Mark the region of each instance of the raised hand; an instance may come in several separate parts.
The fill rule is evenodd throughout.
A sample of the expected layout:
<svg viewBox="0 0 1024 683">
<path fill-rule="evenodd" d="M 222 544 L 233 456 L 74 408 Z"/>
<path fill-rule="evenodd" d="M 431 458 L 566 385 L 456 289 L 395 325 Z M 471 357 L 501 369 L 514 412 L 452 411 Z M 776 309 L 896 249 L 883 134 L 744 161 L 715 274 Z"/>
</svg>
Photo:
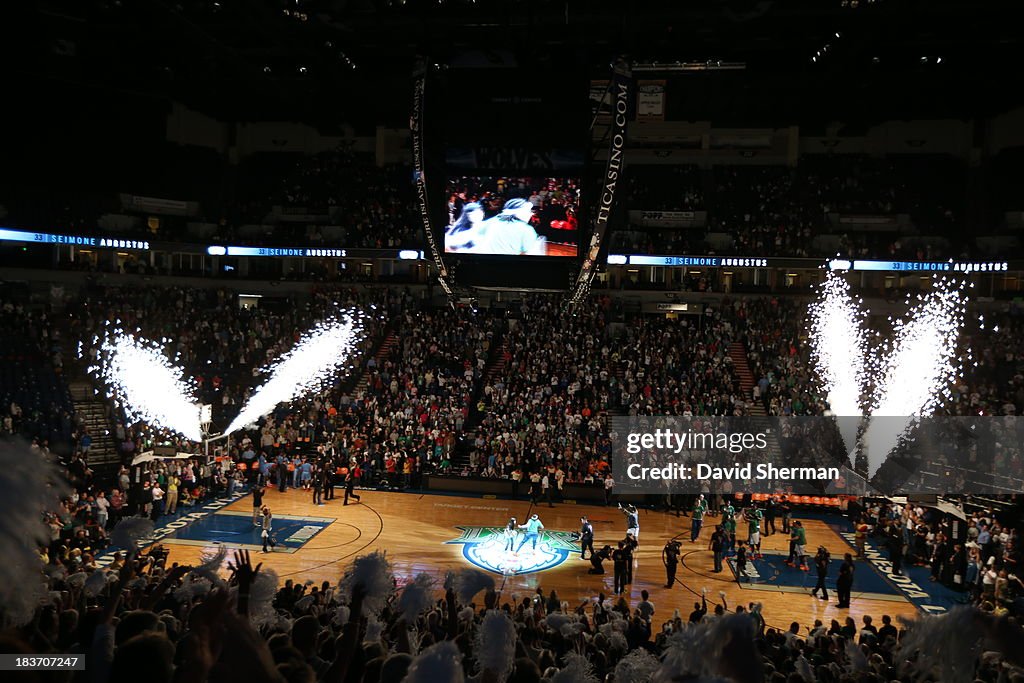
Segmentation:
<svg viewBox="0 0 1024 683">
<path fill-rule="evenodd" d="M 238 584 L 238 593 L 237 610 L 240 615 L 249 615 L 249 596 L 252 583 L 262 567 L 262 562 L 253 568 L 248 550 L 235 551 L 233 563 L 229 563 L 228 567 L 232 574 L 231 579 Z"/>
<path fill-rule="evenodd" d="M 248 550 L 239 550 L 234 552 L 234 562 L 229 562 L 228 567 L 232 574 L 232 580 L 237 581 L 241 591 L 249 588 L 263 565 L 261 561 L 254 569 L 251 564 L 250 554 Z"/>
</svg>

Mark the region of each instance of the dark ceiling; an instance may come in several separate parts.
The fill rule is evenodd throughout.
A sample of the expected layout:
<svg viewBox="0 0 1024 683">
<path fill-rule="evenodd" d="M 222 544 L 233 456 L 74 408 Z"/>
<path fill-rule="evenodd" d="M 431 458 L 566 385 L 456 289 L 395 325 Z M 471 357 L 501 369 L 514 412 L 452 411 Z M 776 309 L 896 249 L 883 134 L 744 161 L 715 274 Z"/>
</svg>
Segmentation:
<svg viewBox="0 0 1024 683">
<path fill-rule="evenodd" d="M 410 100 L 409 73 L 418 54 L 440 64 L 498 61 L 509 56 L 542 79 L 562 79 L 586 98 L 585 78 L 607 76 L 609 62 L 621 53 L 635 61 L 667 63 L 712 59 L 747 63 L 745 71 L 668 76 L 676 113 L 689 120 L 710 119 L 722 125 L 821 125 L 836 119 L 863 125 L 885 118 L 981 116 L 1020 104 L 1021 38 L 1013 0 L 955 2 L 948 0 L 564 0 L 39 0 L 19 6 L 5 64 L 9 82 L 20 88 L 45 87 L 103 96 L 104 91 L 147 98 L 177 100 L 226 120 L 292 119 L 331 128 L 346 120 L 362 128 L 378 123 L 405 124 Z"/>
</svg>

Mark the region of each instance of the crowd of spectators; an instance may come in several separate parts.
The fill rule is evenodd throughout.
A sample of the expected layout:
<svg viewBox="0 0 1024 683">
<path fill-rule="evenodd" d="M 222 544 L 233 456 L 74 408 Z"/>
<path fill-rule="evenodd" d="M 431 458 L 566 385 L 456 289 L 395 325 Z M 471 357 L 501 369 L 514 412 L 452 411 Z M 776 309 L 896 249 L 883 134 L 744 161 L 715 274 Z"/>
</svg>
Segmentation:
<svg viewBox="0 0 1024 683">
<path fill-rule="evenodd" d="M 623 202 L 629 208 L 657 211 L 696 211 L 706 209 L 702 173 L 699 167 L 691 165 L 638 165 L 629 167 L 626 173 L 625 191 L 622 196 Z"/>
<path fill-rule="evenodd" d="M 1024 583 L 1017 577 L 1023 558 L 1016 528 L 1002 523 L 991 509 L 969 509 L 964 519 L 957 522 L 966 526 L 965 534 L 957 534 L 952 527 L 957 520 L 935 508 L 910 503 L 900 504 L 882 500 L 869 501 L 860 516 L 861 532 L 887 553 L 896 575 L 903 575 L 906 566 L 928 567 L 930 580 L 964 593 L 966 600 L 989 612 L 1019 614 L 1024 597 Z"/>
<path fill-rule="evenodd" d="M 213 405 L 213 433 L 227 425 L 260 383 L 262 369 L 293 346 L 303 331 L 339 307 L 364 310 L 364 334 L 345 379 L 302 400 L 276 408 L 250 436 L 261 447 L 300 442 L 329 444 L 345 454 L 359 455 L 366 481 L 417 479 L 424 472 L 523 478 L 541 468 L 561 468 L 567 481 L 595 481 L 607 466 L 609 415 L 819 415 L 828 409 L 811 366 L 802 301 L 784 297 L 727 297 L 698 316 L 668 318 L 623 312 L 621 302 L 607 296 L 595 297 L 573 317 L 564 316 L 556 296 L 530 295 L 508 308 L 438 307 L 402 288 L 315 288 L 309 296 L 261 300 L 260 307 L 242 308 L 231 290 L 209 288 L 92 286 L 65 304 L 65 315 L 43 314 L 10 303 L 0 310 L 9 322 L 10 350 L 37 361 L 6 363 L 3 373 L 4 432 L 20 434 L 65 457 L 87 452 L 98 435 L 89 434 L 73 411 L 62 375 L 63 338 L 85 340 L 79 351 L 87 364 L 97 360 L 95 344 L 111 320 L 162 343 L 195 383 L 198 398 Z M 968 328 L 964 344 L 973 354 L 943 410 L 955 415 L 1019 415 L 1024 408 L 1024 374 L 1019 312 L 1013 309 Z M 195 444 L 110 414 L 112 440 L 123 461 L 164 442 L 184 452 L 194 452 Z M 1024 468 L 1016 452 L 1002 455 L 1007 472 Z M 240 446 L 234 441 L 227 452 L 237 460 Z M 735 368 L 737 348 L 746 367 Z"/>
<path fill-rule="evenodd" d="M 322 229 L 300 223 L 291 228 L 284 224 L 277 225 L 273 233 L 260 242 L 279 244 L 291 239 L 289 244 L 354 248 L 386 248 L 419 247 L 422 243 L 420 225 L 417 221 L 411 169 L 403 166 L 378 167 L 370 155 L 359 153 L 346 146 L 316 154 L 296 158 L 290 167 L 283 169 L 272 167 L 270 171 L 275 177 L 253 181 L 253 188 L 269 187 L 269 194 L 248 195 L 242 187 L 244 199 L 232 213 L 226 238 L 236 241 L 230 226 L 262 222 L 273 206 L 282 206 L 286 212 L 329 217 L 321 225 L 341 227 L 344 236 L 340 244 L 326 244 Z"/>
<path fill-rule="evenodd" d="M 853 257 L 928 260 L 968 257 L 977 247 L 964 238 L 968 213 L 966 167 L 953 158 L 933 155 L 869 156 L 814 154 L 802 156 L 795 167 L 764 165 L 716 165 L 706 169 L 691 165 L 638 165 L 627 167 L 609 242 L 614 253 L 695 254 L 814 257 L 845 255 Z M 409 166 L 378 166 L 370 155 L 343 146 L 313 155 L 262 154 L 242 162 L 231 191 L 222 202 L 201 204 L 198 217 L 163 216 L 155 223 L 139 219 L 134 232 L 121 230 L 117 236 L 172 241 L 187 233 L 186 223 L 194 221 L 215 227 L 205 238 L 218 243 L 351 248 L 421 248 L 425 245 Z M 126 211 L 111 201 L 114 191 L 99 199 L 72 192 L 64 199 L 31 188 L 4 198 L 9 224 L 27 229 L 97 235 L 100 215 Z M 629 210 L 706 212 L 706 223 L 684 228 L 642 227 L 628 222 Z M 882 216 L 894 223 L 880 230 L 876 221 L 862 230 L 852 223 L 835 223 L 829 215 Z M 896 223 L 897 216 L 906 214 L 910 222 Z"/>
<path fill-rule="evenodd" d="M 922 625 L 895 625 L 889 617 L 853 619 L 775 626 L 759 604 L 728 606 L 723 592 L 719 601 L 709 601 L 707 588 L 690 616 L 658 607 L 646 594 L 633 603 L 601 594 L 575 605 L 539 585 L 531 595 L 504 595 L 483 584 L 474 592 L 456 576 L 443 587 L 429 588 L 424 601 L 402 599 L 417 590 L 412 576 L 396 576 L 379 557 L 370 565 L 384 574 L 374 581 L 352 569 L 338 582 L 280 582 L 272 570 L 254 565 L 244 550 L 229 560 L 230 574 L 226 579 L 207 568 L 170 564 L 159 546 L 141 554 L 118 553 L 106 570 L 84 564 L 77 553 L 43 550 L 48 599 L 4 638 L 9 651 L 25 654 L 75 654 L 87 657 L 87 673 L 80 679 L 99 683 L 137 680 L 141 671 L 156 681 L 242 680 L 271 682 L 460 683 L 474 674 L 479 680 L 536 683 L 543 681 L 606 681 L 640 683 L 662 680 L 726 680 L 742 683 L 951 680 L 1015 681 L 1020 679 L 1022 631 L 996 596 L 999 586 L 986 587 L 981 609 L 958 612 Z M 987 637 L 984 657 L 975 642 Z M 218 555 L 211 560 L 219 566 L 226 559 Z"/>
<path fill-rule="evenodd" d="M 64 351 L 60 333 L 49 315 L 20 300 L 15 291 L 7 291 L 8 298 L 0 296 L 0 431 L 5 436 L 19 435 L 26 439 L 35 439 L 41 447 L 69 454 L 79 425 L 75 422 L 70 394 L 63 376 Z"/>
<path fill-rule="evenodd" d="M 169 338 L 168 350 L 195 380 L 201 399 L 214 405 L 214 424 L 223 426 L 239 410 L 259 382 L 259 370 L 292 346 L 300 333 L 340 303 L 373 311 L 348 380 L 273 412 L 251 436 L 258 445 L 317 441 L 359 456 L 367 480 L 433 471 L 484 476 L 526 476 L 540 468 L 561 468 L 568 481 L 593 481 L 608 464 L 608 415 L 821 415 L 827 407 L 810 364 L 802 302 L 784 297 L 726 298 L 700 315 L 672 319 L 625 313 L 612 297 L 596 297 L 573 317 L 564 317 L 556 296 L 530 295 L 509 309 L 437 308 L 401 289 L 318 290 L 310 300 L 293 299 L 250 309 L 240 308 L 229 290 L 168 288 L 126 289 L 111 287 L 92 290 L 72 306 L 68 335 L 89 340 L 101 333 L 106 320 L 121 320 L 153 339 Z M 1024 407 L 1024 375 L 1021 371 L 1017 316 L 1008 313 L 970 336 L 976 364 L 966 364 L 964 378 L 950 393 L 949 413 L 956 414 L 1019 414 Z M 126 459 L 168 437 L 115 420 L 115 442 Z M 740 349 L 748 368 L 734 368 L 736 348 Z M 740 371 L 749 372 L 749 384 L 741 388 Z"/>
<path fill-rule="evenodd" d="M 713 169 L 716 185 L 715 206 L 708 231 L 728 233 L 733 238 L 735 253 L 741 254 L 782 255 L 804 257 L 811 255 L 811 238 L 821 227 L 822 215 L 806 209 L 800 202 L 794 183 L 798 182 L 795 169 L 776 166 L 726 166 Z"/>
<path fill-rule="evenodd" d="M 790 299 L 758 298 L 726 300 L 700 317 L 670 319 L 626 314 L 611 297 L 595 297 L 574 316 L 564 317 L 555 297 L 529 296 L 509 309 L 437 308 L 401 289 L 323 290 L 267 308 L 242 309 L 230 291 L 213 289 L 104 287 L 90 289 L 68 303 L 66 325 L 15 304 L 0 306 L 0 315 L 24 334 L 24 352 L 45 350 L 52 370 L 60 336 L 90 340 L 111 319 L 168 342 L 209 399 L 237 407 L 257 380 L 254 370 L 286 351 L 309 323 L 340 304 L 370 310 L 368 340 L 356 360 L 361 384 L 343 383 L 276 411 L 222 460 L 158 461 L 138 469 L 122 468 L 110 484 L 99 481 L 89 466 L 86 441 L 62 460 L 74 490 L 47 519 L 52 536 L 41 558 L 48 568 L 50 601 L 35 614 L 20 646 L 36 652 L 86 653 L 92 680 L 129 680 L 143 661 L 164 680 L 201 680 L 228 661 L 255 680 L 401 681 L 417 653 L 440 641 L 453 640 L 466 673 L 481 670 L 477 637 L 485 612 L 451 592 L 407 621 L 393 602 L 364 622 L 360 593 L 331 583 L 320 586 L 275 583 L 264 609 L 250 612 L 245 597 L 256 570 L 237 557 L 230 588 L 212 590 L 183 567 L 169 566 L 157 549 L 139 561 L 118 554 L 103 587 L 84 588 L 119 518 L 171 514 L 213 495 L 230 494 L 245 482 L 234 463 L 247 449 L 274 452 L 284 442 L 322 442 L 357 461 L 368 480 L 408 486 L 412 475 L 431 470 L 525 478 L 547 469 L 556 481 L 599 481 L 608 467 L 608 414 L 744 415 L 757 408 L 778 415 L 819 414 L 825 407 L 816 391 L 800 336 L 802 305 Z M 482 606 L 502 610 L 514 622 L 516 657 L 510 681 L 541 681 L 573 666 L 569 653 L 584 654 L 599 677 L 645 681 L 623 665 L 650 653 L 669 663 L 680 640 L 712 653 L 714 637 L 750 654 L 753 670 L 715 668 L 714 673 L 737 680 L 909 680 L 905 653 L 895 646 L 900 634 L 865 621 L 776 628 L 765 624 L 758 608 L 737 607 L 738 617 L 726 615 L 727 605 L 692 620 L 660 614 L 649 600 L 632 605 L 621 599 L 575 608 L 553 595 L 507 599 L 487 593 Z M 968 519 L 968 543 L 953 545 L 946 520 L 917 507 L 869 507 L 864 512 L 881 544 L 898 534 L 906 561 L 930 565 L 936 580 L 961 587 L 981 607 L 973 622 L 997 631 L 1006 612 L 1017 613 L 1016 535 L 985 512 Z M 954 392 L 963 409 L 1009 411 L 1006 391 L 1020 388 L 1018 320 L 1010 314 L 987 322 L 992 339 L 975 350 L 979 365 Z M 730 348 L 743 346 L 756 384 L 744 393 Z M 166 436 L 121 424 L 132 452 Z M 470 462 L 454 466 L 451 453 L 474 419 Z M 997 681 L 999 660 L 977 662 L 977 679 Z M 39 424 L 18 423 L 21 434 L 43 436 Z M 205 653 L 196 642 L 206 637 L 218 647 Z M 1018 394 L 1011 392 L 1013 411 L 1020 410 Z M 727 622 L 739 631 L 719 631 Z M 46 453 L 42 439 L 32 447 Z"/>
<path fill-rule="evenodd" d="M 854 155 L 806 155 L 796 167 L 763 165 L 715 166 L 704 172 L 692 166 L 640 166 L 627 169 L 628 184 L 623 203 L 626 209 L 648 210 L 707 211 L 707 227 L 669 230 L 624 224 L 611 236 L 613 248 L 631 253 L 676 253 L 806 257 L 844 255 L 863 258 L 892 258 L 926 260 L 960 256 L 972 248 L 959 234 L 966 217 L 966 168 L 951 157 L 924 155 L 877 158 Z M 897 214 L 907 214 L 914 229 L 902 226 L 896 231 L 858 230 L 851 225 L 831 224 L 829 214 L 887 217 L 895 221 Z M 727 235 L 730 243 L 704 240 L 710 234 Z"/>
</svg>

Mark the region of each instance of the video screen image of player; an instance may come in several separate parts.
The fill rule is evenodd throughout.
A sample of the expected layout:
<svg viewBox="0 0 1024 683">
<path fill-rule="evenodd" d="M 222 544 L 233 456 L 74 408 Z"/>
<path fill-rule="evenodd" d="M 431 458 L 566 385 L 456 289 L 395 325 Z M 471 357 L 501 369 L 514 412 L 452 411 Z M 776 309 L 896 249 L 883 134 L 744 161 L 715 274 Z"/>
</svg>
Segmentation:
<svg viewBox="0 0 1024 683">
<path fill-rule="evenodd" d="M 459 177 L 450 179 L 448 185 L 448 224 L 445 236 L 445 251 L 449 253 L 503 255 L 574 257 L 578 254 L 578 212 L 580 203 L 579 180 L 563 178 Z"/>
</svg>

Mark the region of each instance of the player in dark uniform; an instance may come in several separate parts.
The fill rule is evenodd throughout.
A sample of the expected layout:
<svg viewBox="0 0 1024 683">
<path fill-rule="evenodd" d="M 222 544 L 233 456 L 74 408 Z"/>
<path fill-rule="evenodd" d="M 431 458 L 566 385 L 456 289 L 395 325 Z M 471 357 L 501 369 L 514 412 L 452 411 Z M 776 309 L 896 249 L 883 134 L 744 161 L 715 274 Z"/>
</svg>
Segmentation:
<svg viewBox="0 0 1024 683">
<path fill-rule="evenodd" d="M 319 506 L 325 504 L 322 502 L 323 482 L 323 478 L 317 466 L 314 466 L 311 475 L 311 482 L 313 494 L 313 504 Z"/>
<path fill-rule="evenodd" d="M 254 526 L 260 526 L 261 524 L 260 520 L 262 512 L 261 510 L 264 493 L 264 489 L 258 484 L 254 486 L 252 493 L 253 499 L 253 522 Z"/>
<path fill-rule="evenodd" d="M 335 496 L 334 486 L 336 470 L 338 466 L 338 459 L 334 456 L 330 456 L 327 460 L 323 468 L 322 475 L 324 494 L 325 500 L 333 500 Z"/>
</svg>

